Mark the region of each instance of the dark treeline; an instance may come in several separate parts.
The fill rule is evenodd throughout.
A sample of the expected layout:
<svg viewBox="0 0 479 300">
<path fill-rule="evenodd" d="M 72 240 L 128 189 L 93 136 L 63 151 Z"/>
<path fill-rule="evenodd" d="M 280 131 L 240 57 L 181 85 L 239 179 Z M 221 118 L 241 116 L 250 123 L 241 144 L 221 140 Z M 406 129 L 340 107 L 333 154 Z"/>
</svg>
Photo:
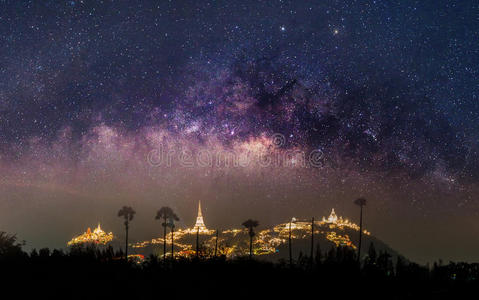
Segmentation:
<svg viewBox="0 0 479 300">
<path fill-rule="evenodd" d="M 331 248 L 323 253 L 317 245 L 313 257 L 300 254 L 294 261 L 265 262 L 258 258 L 252 259 L 248 256 L 228 260 L 223 256 L 196 256 L 192 258 L 166 259 L 153 255 L 141 261 L 130 260 L 126 263 L 122 250 L 114 251 L 113 247 L 80 246 L 72 247 L 66 251 L 45 249 L 33 250 L 29 253 L 22 250 L 22 244 L 17 243 L 15 236 L 0 232 L 0 256 L 1 284 L 22 294 L 29 293 L 45 293 L 64 297 L 69 295 L 82 296 L 129 297 L 173 293 L 182 298 L 190 294 L 205 293 L 212 297 L 223 297 L 238 296 L 239 293 L 259 295 L 258 293 L 271 296 L 287 293 L 320 297 L 328 295 L 339 299 L 359 296 L 363 297 L 389 299 L 406 299 L 422 297 L 448 298 L 471 292 L 479 287 L 479 264 L 457 263 L 443 264 L 439 262 L 428 267 L 409 262 L 400 256 L 395 262 L 387 252 L 376 253 L 373 245 L 369 246 L 368 252 L 361 261 L 361 267 L 358 266 L 356 252 L 348 247 Z"/>
</svg>

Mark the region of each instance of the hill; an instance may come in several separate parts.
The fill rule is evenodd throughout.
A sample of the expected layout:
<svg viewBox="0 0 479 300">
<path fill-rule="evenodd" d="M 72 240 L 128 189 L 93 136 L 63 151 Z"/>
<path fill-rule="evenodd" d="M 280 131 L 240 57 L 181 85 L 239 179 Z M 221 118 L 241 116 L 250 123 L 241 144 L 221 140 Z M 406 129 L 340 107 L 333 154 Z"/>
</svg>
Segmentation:
<svg viewBox="0 0 479 300">
<path fill-rule="evenodd" d="M 175 255 L 186 257 L 196 255 L 196 238 L 199 242 L 199 255 L 208 256 L 214 255 L 215 247 L 218 255 L 224 255 L 231 258 L 247 255 L 249 251 L 249 237 L 247 229 L 243 228 L 226 230 L 218 232 L 218 238 L 216 242 L 216 231 L 207 229 L 203 223 L 201 211 L 196 224 L 192 229 L 180 229 L 173 234 Z M 291 230 L 292 255 L 295 260 L 300 256 L 310 256 L 311 248 L 311 233 L 312 221 L 298 220 L 293 218 L 290 222 L 282 223 L 272 227 L 258 230 L 254 238 L 253 249 L 256 258 L 272 261 L 278 261 L 284 259 L 289 259 L 289 235 Z M 338 246 L 342 246 L 357 249 L 359 233 L 359 226 L 342 217 L 338 217 L 333 209 L 329 217 L 314 222 L 314 254 L 319 247 L 323 253 Z M 132 253 L 147 255 L 153 254 L 163 256 L 163 237 L 132 244 Z M 374 248 L 378 253 L 386 251 L 395 259 L 399 254 L 386 244 L 372 235 L 367 230 L 363 230 L 362 258 L 367 255 L 370 244 L 374 244 Z M 167 234 L 167 255 L 170 255 L 171 247 L 171 233 Z"/>
</svg>

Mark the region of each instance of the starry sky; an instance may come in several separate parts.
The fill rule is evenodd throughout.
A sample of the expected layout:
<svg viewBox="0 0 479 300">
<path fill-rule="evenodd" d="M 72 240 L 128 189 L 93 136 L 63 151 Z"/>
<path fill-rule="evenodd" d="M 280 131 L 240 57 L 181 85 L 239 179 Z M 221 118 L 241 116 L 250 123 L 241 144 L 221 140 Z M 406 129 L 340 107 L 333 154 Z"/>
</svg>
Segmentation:
<svg viewBox="0 0 479 300">
<path fill-rule="evenodd" d="M 123 223 L 115 215 L 122 205 L 132 205 L 138 213 L 131 227 L 133 240 L 151 239 L 161 230 L 154 218 L 156 209 L 168 204 L 179 214 L 183 227 L 193 224 L 198 200 L 202 200 L 207 227 L 235 227 L 250 216 L 266 226 L 294 217 L 305 218 L 326 216 L 333 206 L 339 214 L 357 221 L 359 213 L 352 200 L 361 196 L 369 199 L 365 214 L 365 228 L 407 257 L 422 263 L 433 259 L 479 261 L 479 220 L 477 199 L 479 176 L 479 5 L 476 1 L 428 0 L 352 1 L 232 1 L 0 1 L 0 229 L 13 232 L 27 241 L 27 247 L 64 247 L 67 240 L 100 221 L 103 227 L 121 235 Z M 249 163 L 237 165 L 227 162 L 227 155 Z"/>
</svg>

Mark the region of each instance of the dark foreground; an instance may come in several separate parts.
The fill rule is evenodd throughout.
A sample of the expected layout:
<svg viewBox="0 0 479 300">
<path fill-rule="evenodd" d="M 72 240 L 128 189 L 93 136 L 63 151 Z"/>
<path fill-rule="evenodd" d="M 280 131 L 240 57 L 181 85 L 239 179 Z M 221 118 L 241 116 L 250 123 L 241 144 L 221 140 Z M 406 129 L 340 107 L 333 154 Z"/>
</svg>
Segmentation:
<svg viewBox="0 0 479 300">
<path fill-rule="evenodd" d="M 361 269 L 358 268 L 354 252 L 346 248 L 332 249 L 326 253 L 317 253 L 313 260 L 308 257 L 297 258 L 292 265 L 288 262 L 272 263 L 242 258 L 228 260 L 223 257 L 162 260 L 152 255 L 141 262 L 132 260 L 127 263 L 121 258 L 121 253 L 116 253 L 110 248 L 101 250 L 93 247 L 71 249 L 67 252 L 46 249 L 24 253 L 19 246 L 7 248 L 0 246 L 0 263 L 2 294 L 7 295 L 17 295 L 20 299 L 25 296 L 57 298 L 107 299 L 122 298 L 136 299 L 172 297 L 182 299 L 189 297 L 202 298 L 226 298 L 239 297 L 273 299 L 277 297 L 303 297 L 323 299 L 373 299 L 409 299 L 413 298 L 436 299 L 450 299 L 477 293 L 479 285 L 479 271 L 478 264 L 452 263 L 445 265 L 435 264 L 430 268 L 407 262 L 400 258 L 394 263 L 386 253 L 377 254 L 373 253 L 362 261 Z"/>
</svg>

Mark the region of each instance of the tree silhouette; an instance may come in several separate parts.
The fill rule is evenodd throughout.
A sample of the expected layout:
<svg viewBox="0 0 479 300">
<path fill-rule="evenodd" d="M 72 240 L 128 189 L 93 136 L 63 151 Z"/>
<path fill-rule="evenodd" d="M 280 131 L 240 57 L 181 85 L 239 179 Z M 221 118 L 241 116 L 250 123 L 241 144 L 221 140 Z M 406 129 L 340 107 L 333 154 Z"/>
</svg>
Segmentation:
<svg viewBox="0 0 479 300">
<path fill-rule="evenodd" d="M 357 259 L 359 265 L 360 262 L 361 251 L 362 233 L 363 231 L 362 226 L 363 210 L 363 206 L 367 205 L 366 204 L 366 199 L 362 198 L 359 198 L 354 201 L 354 203 L 359 206 L 360 206 L 360 223 L 359 236 L 358 251 L 358 255 Z"/>
<path fill-rule="evenodd" d="M 218 256 L 217 255 L 218 243 L 218 235 L 219 233 L 217 228 L 216 233 L 215 240 L 215 244 L 214 257 Z"/>
<path fill-rule="evenodd" d="M 248 229 L 250 231 L 248 232 L 250 239 L 250 245 L 249 254 L 250 260 L 252 257 L 252 248 L 253 238 L 255 235 L 254 228 L 258 226 L 259 224 L 259 222 L 255 220 L 249 219 L 248 220 L 242 223 L 242 225 Z"/>
<path fill-rule="evenodd" d="M 402 258 L 399 254 L 397 257 L 396 268 L 395 267 L 396 272 L 395 274 L 397 278 L 401 278 L 404 274 L 405 268 L 405 263 L 403 257 Z M 437 268 L 437 264 L 435 263 L 434 264 Z"/>
<path fill-rule="evenodd" d="M 174 256 L 174 235 L 175 221 L 179 221 L 179 219 L 177 215 L 173 213 L 173 214 L 169 219 L 168 225 L 171 229 L 171 257 L 173 260 Z"/>
<path fill-rule="evenodd" d="M 196 237 L 196 256 L 198 259 L 199 255 L 199 227 L 197 228 Z"/>
<path fill-rule="evenodd" d="M 171 208 L 166 206 L 161 208 L 157 212 L 157 214 L 155 218 L 157 220 L 163 220 L 162 225 L 164 229 L 164 245 L 163 250 L 164 256 L 164 260 L 166 260 L 166 242 L 167 236 L 166 238 L 167 232 L 167 228 L 170 224 L 166 221 L 178 221 L 179 219 L 177 215 L 175 214 Z"/>
<path fill-rule="evenodd" d="M 368 263 L 370 264 L 374 264 L 376 263 L 377 255 L 375 248 L 374 243 L 371 242 L 369 247 L 368 254 Z"/>
<path fill-rule="evenodd" d="M 20 243 L 19 242 L 18 244 L 16 235 L 7 233 L 2 231 L 0 231 L 0 257 L 3 257 L 18 255 L 22 252 L 22 247 L 25 243 L 26 242 Z"/>
<path fill-rule="evenodd" d="M 312 267 L 314 263 L 314 256 L 313 258 L 314 252 L 314 217 L 312 217 L 311 226 L 311 239 L 310 256 L 310 266 Z"/>
<path fill-rule="evenodd" d="M 386 251 L 381 251 L 381 252 L 377 259 L 377 263 L 379 267 L 384 275 L 389 276 L 393 275 L 394 267 L 393 268 L 392 256 L 385 250 Z"/>
<path fill-rule="evenodd" d="M 132 221 L 133 218 L 136 212 L 129 206 L 123 206 L 118 213 L 118 216 L 124 218 L 124 223 L 126 232 L 125 249 L 125 260 L 129 259 L 128 258 L 128 253 L 127 255 L 128 249 L 128 238 L 129 222 Z"/>
<path fill-rule="evenodd" d="M 322 262 L 322 254 L 321 250 L 320 245 L 318 242 L 316 248 L 315 260 L 316 266 L 320 266 Z"/>
<path fill-rule="evenodd" d="M 296 219 L 294 218 L 292 218 L 289 223 L 289 234 L 288 238 L 289 254 L 289 263 L 291 267 L 293 263 L 292 252 L 292 223 L 296 222 Z"/>
</svg>

